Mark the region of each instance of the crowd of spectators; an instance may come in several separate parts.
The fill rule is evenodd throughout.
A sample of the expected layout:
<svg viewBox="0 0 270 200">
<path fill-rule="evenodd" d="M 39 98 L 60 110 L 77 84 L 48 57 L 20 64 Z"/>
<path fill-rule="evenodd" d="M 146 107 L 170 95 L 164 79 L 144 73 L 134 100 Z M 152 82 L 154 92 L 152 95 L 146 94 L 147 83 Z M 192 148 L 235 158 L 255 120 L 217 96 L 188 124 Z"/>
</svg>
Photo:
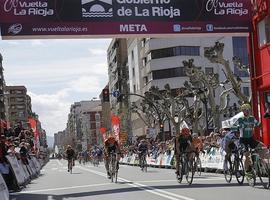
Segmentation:
<svg viewBox="0 0 270 200">
<path fill-rule="evenodd" d="M 1 128 L 0 143 L 0 172 L 2 175 L 10 191 L 11 190 L 16 190 L 18 189 L 15 181 L 15 177 L 13 171 L 12 171 L 8 160 L 6 156 L 8 155 L 12 156 L 16 156 L 17 159 L 22 161 L 23 165 L 28 165 L 28 159 L 30 159 L 30 155 L 32 154 L 36 155 L 37 154 L 37 150 L 34 144 L 35 138 L 34 133 L 31 129 L 27 129 L 23 128 L 19 123 L 15 127 L 11 128 Z"/>
<path fill-rule="evenodd" d="M 174 143 L 175 139 L 173 138 L 170 139 L 165 141 L 162 141 L 159 139 L 158 139 L 138 138 L 132 145 L 126 146 L 125 146 L 123 150 L 125 155 L 131 156 L 132 154 L 137 153 L 137 148 L 139 143 L 141 139 L 145 139 L 148 143 L 149 154 L 150 154 L 152 158 L 156 158 L 161 154 L 167 153 L 167 155 L 171 153 L 170 152 L 174 150 Z M 216 130 L 211 132 L 209 135 L 203 136 L 199 136 L 198 138 L 202 141 L 203 145 L 203 147 L 202 151 L 204 152 L 208 152 L 212 148 L 220 148 L 222 144 L 222 140 L 226 133 L 227 133 L 227 129 L 219 129 L 221 130 Z"/>
</svg>

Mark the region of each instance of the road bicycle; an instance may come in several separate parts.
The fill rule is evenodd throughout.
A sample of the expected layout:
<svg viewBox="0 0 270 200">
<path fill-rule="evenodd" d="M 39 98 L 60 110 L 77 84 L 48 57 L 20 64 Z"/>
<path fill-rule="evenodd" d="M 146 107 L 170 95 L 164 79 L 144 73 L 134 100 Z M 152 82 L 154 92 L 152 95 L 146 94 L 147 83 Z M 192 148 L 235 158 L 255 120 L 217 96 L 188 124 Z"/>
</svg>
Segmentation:
<svg viewBox="0 0 270 200">
<path fill-rule="evenodd" d="M 116 158 L 117 158 L 117 153 L 115 152 L 110 152 L 109 165 L 109 171 L 111 178 L 111 182 L 113 182 L 117 183 L 118 173 L 119 168 L 119 164 Z"/>
<path fill-rule="evenodd" d="M 72 159 L 70 160 L 68 160 L 68 173 L 69 171 L 72 175 L 72 170 L 74 162 L 74 160 Z"/>
<path fill-rule="evenodd" d="M 237 182 L 241 185 L 242 185 L 244 181 L 245 173 L 244 167 L 242 159 L 243 159 L 243 153 L 242 148 L 238 148 L 233 150 L 229 160 L 225 160 L 223 161 L 227 163 L 223 166 L 227 166 L 227 168 L 224 168 L 224 176 L 227 183 L 230 183 L 233 175 L 236 177 Z"/>
<path fill-rule="evenodd" d="M 147 154 L 143 153 L 140 158 L 140 166 L 142 171 L 147 172 L 147 166 L 146 155 Z"/>
<path fill-rule="evenodd" d="M 201 176 L 202 170 L 202 165 L 201 160 L 199 156 L 199 154 L 197 155 L 195 155 L 194 160 L 194 169 L 196 173 L 197 171 L 197 175 L 200 176 Z"/>
<path fill-rule="evenodd" d="M 261 183 L 265 189 L 268 189 L 270 186 L 270 176 L 269 161 L 268 163 L 263 159 L 260 156 L 258 151 L 264 149 L 262 148 L 258 148 L 252 149 L 250 147 L 248 151 L 251 153 L 252 164 L 252 168 L 251 171 L 247 172 L 246 173 L 246 178 L 248 182 L 249 185 L 253 187 L 256 185 L 256 177 L 259 177 Z"/>
<path fill-rule="evenodd" d="M 177 174 L 177 179 L 179 183 L 181 183 L 183 179 L 184 175 L 187 181 L 189 185 L 191 185 L 193 181 L 195 170 L 194 165 L 195 161 L 195 157 L 193 152 L 184 152 L 180 154 L 179 170 L 179 174 Z"/>
</svg>

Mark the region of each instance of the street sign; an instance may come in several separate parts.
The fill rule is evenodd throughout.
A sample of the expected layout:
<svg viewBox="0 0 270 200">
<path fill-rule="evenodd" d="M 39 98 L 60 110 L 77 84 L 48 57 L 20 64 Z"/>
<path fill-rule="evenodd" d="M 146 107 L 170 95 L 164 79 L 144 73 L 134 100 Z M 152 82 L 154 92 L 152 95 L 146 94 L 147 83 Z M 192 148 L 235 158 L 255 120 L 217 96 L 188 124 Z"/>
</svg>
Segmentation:
<svg viewBox="0 0 270 200">
<path fill-rule="evenodd" d="M 116 98 L 118 98 L 120 95 L 121 94 L 120 91 L 117 90 L 113 92 L 112 95 Z"/>
</svg>

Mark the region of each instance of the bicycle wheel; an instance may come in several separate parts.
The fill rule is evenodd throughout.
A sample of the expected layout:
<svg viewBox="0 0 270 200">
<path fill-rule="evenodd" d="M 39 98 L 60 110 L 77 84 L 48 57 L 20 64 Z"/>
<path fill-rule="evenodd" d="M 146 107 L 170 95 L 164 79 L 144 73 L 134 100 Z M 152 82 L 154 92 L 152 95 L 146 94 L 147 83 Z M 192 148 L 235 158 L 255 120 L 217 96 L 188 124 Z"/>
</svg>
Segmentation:
<svg viewBox="0 0 270 200">
<path fill-rule="evenodd" d="M 182 161 L 180 159 L 179 166 L 179 174 L 176 175 L 176 176 L 178 183 L 181 183 L 183 178 L 184 171 L 182 170 L 184 170 L 184 166 Z"/>
<path fill-rule="evenodd" d="M 227 169 L 224 168 L 224 176 L 227 183 L 230 183 L 232 179 L 232 176 L 233 172 L 232 174 L 233 169 L 232 171 L 232 166 L 231 162 L 227 161 L 229 160 L 224 160 L 224 162 L 226 162 Z"/>
<path fill-rule="evenodd" d="M 147 171 L 147 162 L 145 157 L 144 156 L 143 163 L 143 168 L 146 173 Z"/>
<path fill-rule="evenodd" d="M 192 184 L 195 171 L 194 168 L 194 158 L 190 161 L 186 162 L 186 170 L 185 168 L 186 174 L 186 179 L 190 186 Z"/>
<path fill-rule="evenodd" d="M 69 170 L 71 175 L 72 173 L 72 162 L 70 162 L 69 167 L 70 165 L 70 169 Z"/>
<path fill-rule="evenodd" d="M 115 162 L 115 183 L 117 183 L 118 176 L 118 172 L 119 166 L 118 162 Z"/>
<path fill-rule="evenodd" d="M 112 183 L 114 180 L 114 168 L 113 170 L 114 166 L 114 165 L 113 161 L 114 163 L 112 156 L 110 160 L 109 168 L 111 180 Z"/>
<path fill-rule="evenodd" d="M 270 170 L 267 164 L 264 160 L 260 158 L 257 163 L 258 176 L 259 176 L 261 183 L 265 189 L 268 189 L 269 188 L 270 178 Z"/>
<path fill-rule="evenodd" d="M 237 180 L 237 182 L 241 185 L 243 184 L 245 175 L 245 172 L 242 160 L 236 160 L 234 163 L 235 172 L 235 176 Z"/>
<path fill-rule="evenodd" d="M 197 172 L 197 173 L 200 177 L 202 172 L 202 167 L 201 160 L 198 156 L 195 163 L 196 168 L 195 166 L 195 168 Z"/>
<path fill-rule="evenodd" d="M 246 178 L 249 185 L 249 186 L 254 187 L 256 183 L 256 173 L 254 169 L 251 169 L 253 170 L 247 173 L 246 171 L 245 176 Z"/>
</svg>

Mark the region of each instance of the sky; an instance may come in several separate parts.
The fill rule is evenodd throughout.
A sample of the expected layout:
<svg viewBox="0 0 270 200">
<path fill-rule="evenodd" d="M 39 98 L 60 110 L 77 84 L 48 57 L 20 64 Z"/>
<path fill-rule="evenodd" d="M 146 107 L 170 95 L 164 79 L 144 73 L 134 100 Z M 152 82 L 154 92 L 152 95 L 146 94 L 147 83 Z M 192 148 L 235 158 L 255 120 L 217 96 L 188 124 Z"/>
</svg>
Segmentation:
<svg viewBox="0 0 270 200">
<path fill-rule="evenodd" d="M 27 89 L 27 93 L 31 96 L 33 112 L 38 114 L 43 127 L 49 136 L 53 136 L 53 134 L 65 129 L 71 104 L 78 101 L 87 100 L 98 97 L 102 90 L 106 85 L 108 81 L 107 53 L 107 49 L 112 39 L 74 39 L 64 40 L 0 40 L 0 52 L 3 57 L 4 76 L 6 85 L 10 86 L 17 85 L 24 85 Z"/>
</svg>

